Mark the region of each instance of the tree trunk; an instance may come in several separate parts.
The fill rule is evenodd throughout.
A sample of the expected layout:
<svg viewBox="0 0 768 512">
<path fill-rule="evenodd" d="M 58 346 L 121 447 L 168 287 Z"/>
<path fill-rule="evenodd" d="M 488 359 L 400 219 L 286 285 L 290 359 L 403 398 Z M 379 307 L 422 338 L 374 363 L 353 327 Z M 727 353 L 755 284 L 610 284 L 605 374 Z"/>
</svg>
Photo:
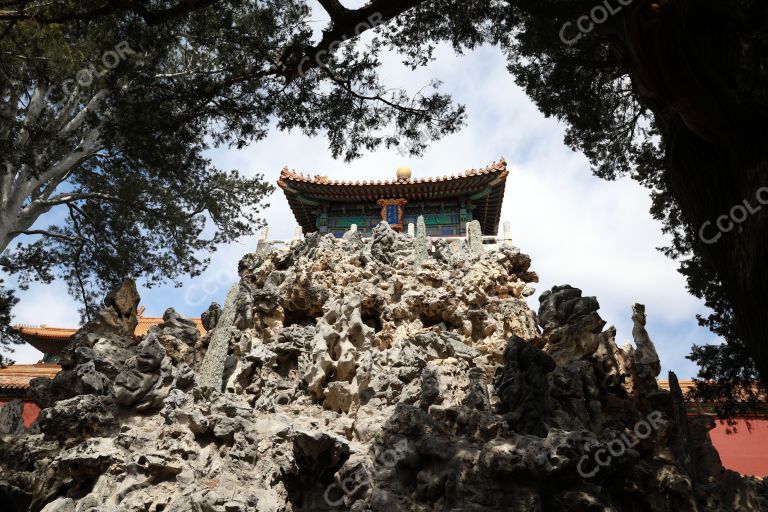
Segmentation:
<svg viewBox="0 0 768 512">
<path fill-rule="evenodd" d="M 768 206 L 761 203 L 768 201 L 768 162 L 764 156 L 750 164 L 735 162 L 727 153 L 693 134 L 683 126 L 677 126 L 668 149 L 667 177 L 670 190 L 693 227 L 702 239 L 702 251 L 721 280 L 734 311 L 737 331 L 747 346 L 764 383 L 768 385 L 768 242 Z M 745 139 L 743 155 L 757 147 Z M 768 140 L 763 139 L 762 148 L 768 147 Z M 718 222 L 729 231 L 725 232 L 718 226 Z"/>
<path fill-rule="evenodd" d="M 626 43 L 633 66 L 633 81 L 641 96 L 653 109 L 662 132 L 667 155 L 666 178 L 669 189 L 700 240 L 703 254 L 722 282 L 733 307 L 737 330 L 748 348 L 764 383 L 768 385 L 768 201 L 768 74 L 768 44 L 764 38 L 768 22 L 767 10 L 763 2 L 741 3 L 704 0 L 677 0 L 662 4 L 647 0 L 641 0 L 628 7 L 625 15 Z"/>
<path fill-rule="evenodd" d="M 4 227 L 6 226 L 0 226 L 0 254 L 2 254 L 8 246 L 12 240 L 12 236 L 9 234 L 9 230 Z"/>
</svg>

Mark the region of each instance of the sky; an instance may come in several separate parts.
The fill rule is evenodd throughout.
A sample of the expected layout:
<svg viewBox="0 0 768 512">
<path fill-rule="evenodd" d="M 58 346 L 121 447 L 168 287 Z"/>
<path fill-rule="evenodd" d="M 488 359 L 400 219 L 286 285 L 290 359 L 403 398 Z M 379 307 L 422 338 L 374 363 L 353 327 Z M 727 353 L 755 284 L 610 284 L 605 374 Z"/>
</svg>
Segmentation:
<svg viewBox="0 0 768 512">
<path fill-rule="evenodd" d="M 485 167 L 504 156 L 509 168 L 501 220 L 511 222 L 513 243 L 532 257 L 532 268 L 540 277 L 536 295 L 527 299 L 531 308 L 537 311 L 539 294 L 555 285 L 569 284 L 600 300 L 602 318 L 617 328 L 617 344 L 631 343 L 631 304 L 638 302 L 646 305 L 647 329 L 658 350 L 662 364 L 662 379 L 673 369 L 682 380 L 696 376 L 696 366 L 685 358 L 692 344 L 720 343 L 717 337 L 696 323 L 695 315 L 708 312 L 703 303 L 687 293 L 683 277 L 676 272 L 677 265 L 655 249 L 668 243 L 659 224 L 651 218 L 649 192 L 628 178 L 610 182 L 592 176 L 587 159 L 563 144 L 564 126 L 556 120 L 545 118 L 514 82 L 498 49 L 485 47 L 459 57 L 450 48 L 440 47 L 432 64 L 414 72 L 402 66 L 396 56 L 385 56 L 382 73 L 388 84 L 415 92 L 435 78 L 443 82 L 442 88 L 467 107 L 468 121 L 463 131 L 431 144 L 421 158 L 402 157 L 394 150 L 379 150 L 349 164 L 332 159 L 324 137 L 309 138 L 299 133 L 272 132 L 268 138 L 241 150 L 222 148 L 209 153 L 216 168 L 237 169 L 247 175 L 261 173 L 274 184 L 284 166 L 301 172 L 348 180 L 393 179 L 398 166 L 411 166 L 414 178 L 464 173 L 465 169 Z M 221 247 L 212 257 L 212 264 L 203 275 L 176 288 L 171 285 L 151 289 L 139 288 L 147 316 L 160 316 L 168 306 L 187 316 L 199 316 L 213 300 L 222 304 L 228 288 L 237 281 L 237 263 L 242 256 L 255 249 L 258 235 Z M 78 319 L 77 308 L 63 283 L 35 286 L 18 296 L 22 299 L 14 310 L 15 323 L 67 327 L 75 327 Z M 264 216 L 269 225 L 269 239 L 292 239 L 296 223 L 279 188 L 269 199 Z M 12 357 L 19 363 L 36 362 L 42 355 L 30 346 L 18 347 Z"/>
</svg>

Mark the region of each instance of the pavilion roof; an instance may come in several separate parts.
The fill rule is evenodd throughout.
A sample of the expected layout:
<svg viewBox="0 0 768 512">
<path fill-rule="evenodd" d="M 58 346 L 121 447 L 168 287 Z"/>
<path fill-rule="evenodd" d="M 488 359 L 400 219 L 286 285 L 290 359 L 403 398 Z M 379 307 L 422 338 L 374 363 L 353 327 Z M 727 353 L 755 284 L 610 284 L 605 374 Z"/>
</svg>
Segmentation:
<svg viewBox="0 0 768 512">
<path fill-rule="evenodd" d="M 28 390 L 31 379 L 41 377 L 54 378 L 61 371 L 61 366 L 57 364 L 48 364 L 39 363 L 35 364 L 14 364 L 4 368 L 0 368 L 0 390 Z"/>
<path fill-rule="evenodd" d="M 296 219 L 306 233 L 316 231 L 316 210 L 321 202 L 359 203 L 365 202 L 375 205 L 378 199 L 387 198 L 402 198 L 410 201 L 425 200 L 438 200 L 467 196 L 475 196 L 473 203 L 476 207 L 473 213 L 474 218 L 480 221 L 483 233 L 488 235 L 497 233 L 506 180 L 508 173 L 506 162 L 502 160 L 482 169 L 470 169 L 459 175 L 410 179 L 349 181 L 328 179 L 324 176 L 309 176 L 284 168 L 281 173 L 278 185 L 284 192 Z"/>
<path fill-rule="evenodd" d="M 28 343 L 42 352 L 50 354 L 57 354 L 63 350 L 68 343 L 69 338 L 77 332 L 78 328 L 71 328 L 51 327 L 44 325 L 36 326 L 18 325 L 13 327 L 25 338 Z M 163 322 L 163 317 L 151 317 L 137 316 L 138 322 L 134 331 L 134 336 L 138 338 L 148 333 L 150 328 Z M 203 335 L 207 332 L 203 326 L 200 318 L 190 318 L 195 324 L 199 332 Z"/>
</svg>

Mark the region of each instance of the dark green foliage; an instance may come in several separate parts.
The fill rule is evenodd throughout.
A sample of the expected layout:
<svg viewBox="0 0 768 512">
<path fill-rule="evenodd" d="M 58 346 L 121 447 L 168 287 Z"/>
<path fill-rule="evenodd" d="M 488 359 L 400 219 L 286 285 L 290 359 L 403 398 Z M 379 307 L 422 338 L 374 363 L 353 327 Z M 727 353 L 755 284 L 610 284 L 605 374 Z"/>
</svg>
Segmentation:
<svg viewBox="0 0 768 512">
<path fill-rule="evenodd" d="M 12 319 L 11 310 L 18 300 L 14 297 L 13 292 L 2 287 L 4 281 L 0 280 L 0 350 L 6 352 L 13 352 L 13 345 L 24 343 L 22 339 L 17 332 L 11 328 L 10 324 Z M 5 366 L 11 361 L 0 353 L 0 368 Z"/>
<path fill-rule="evenodd" d="M 732 429 L 734 425 L 732 418 L 747 418 L 754 417 L 759 413 L 765 414 L 765 390 L 760 383 L 756 369 L 745 347 L 736 339 L 730 339 L 728 343 L 716 346 L 694 346 L 691 354 L 688 358 L 700 365 L 699 380 L 689 394 L 690 399 L 711 405 L 719 417 L 729 419 Z"/>
</svg>

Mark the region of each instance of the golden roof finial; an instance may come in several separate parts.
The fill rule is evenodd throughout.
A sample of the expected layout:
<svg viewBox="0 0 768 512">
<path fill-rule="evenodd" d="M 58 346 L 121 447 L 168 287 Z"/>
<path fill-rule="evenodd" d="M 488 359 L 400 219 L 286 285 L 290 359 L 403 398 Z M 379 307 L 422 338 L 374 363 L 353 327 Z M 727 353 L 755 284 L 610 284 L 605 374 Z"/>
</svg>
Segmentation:
<svg viewBox="0 0 768 512">
<path fill-rule="evenodd" d="M 396 173 L 398 181 L 409 181 L 412 176 L 412 168 L 405 166 L 403 166 L 398 168 Z"/>
</svg>

